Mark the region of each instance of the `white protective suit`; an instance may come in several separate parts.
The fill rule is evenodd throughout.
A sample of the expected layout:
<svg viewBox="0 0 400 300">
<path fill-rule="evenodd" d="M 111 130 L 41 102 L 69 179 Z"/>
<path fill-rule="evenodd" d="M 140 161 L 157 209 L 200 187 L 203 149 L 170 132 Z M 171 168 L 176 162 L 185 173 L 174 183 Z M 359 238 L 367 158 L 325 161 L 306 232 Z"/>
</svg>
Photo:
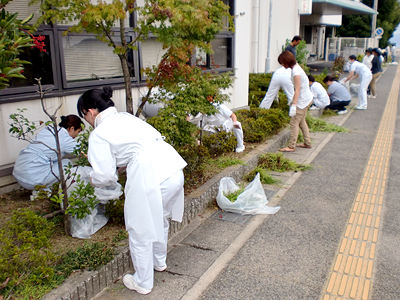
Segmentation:
<svg viewBox="0 0 400 300">
<path fill-rule="evenodd" d="M 203 121 L 204 126 L 203 128 L 205 131 L 216 132 L 215 127 L 222 126 L 224 130 L 228 132 L 232 130 L 237 140 L 237 148 L 243 147 L 243 130 L 240 122 L 238 120 L 237 123 L 241 128 L 236 128 L 230 116 L 234 113 L 228 107 L 223 104 L 219 104 L 211 103 L 219 111 L 213 115 L 208 115 L 204 116 Z"/>
<path fill-rule="evenodd" d="M 371 71 L 368 67 L 361 63 L 357 61 L 355 61 L 351 64 L 350 71 L 352 71 L 360 76 L 360 83 L 358 93 L 358 107 L 365 108 L 366 110 L 367 106 L 367 89 L 372 79 L 372 75 Z"/>
<path fill-rule="evenodd" d="M 282 66 L 274 72 L 269 85 L 268 90 L 261 103 L 259 107 L 261 108 L 270 109 L 273 101 L 281 88 L 283 89 L 288 99 L 288 105 L 292 100 L 294 93 L 294 88 L 292 80 L 292 70 L 289 68 L 286 69 Z"/>
<path fill-rule="evenodd" d="M 318 82 L 313 82 L 311 86 L 310 85 L 310 89 L 313 95 L 313 102 L 316 107 L 320 108 L 324 108 L 330 104 L 330 99 L 328 94 L 325 88 Z"/>
<path fill-rule="evenodd" d="M 56 150 L 56 142 L 51 127 L 44 127 L 37 135 L 31 144 L 25 149 L 21 151 L 14 166 L 13 175 L 22 187 L 29 190 L 33 190 L 36 185 L 42 185 L 49 186 L 58 181 L 52 173 L 52 171 L 58 176 L 60 172 L 58 165 L 57 153 L 42 144 L 34 143 L 37 142 L 41 142 Z M 69 134 L 67 130 L 61 127 L 58 134 L 61 148 L 62 156 L 72 153 L 77 143 Z M 62 162 L 63 167 L 69 164 L 71 160 L 63 159 Z"/>
<path fill-rule="evenodd" d="M 108 186 L 116 182 L 118 178 L 116 168 L 127 166 L 127 181 L 125 187 L 125 199 L 124 214 L 126 228 L 129 234 L 129 244 L 134 268 L 136 272 L 133 277 L 137 284 L 146 289 L 153 289 L 153 266 L 161 267 L 165 265 L 168 235 L 168 216 L 178 222 L 182 221 L 184 201 L 182 169 L 186 166 L 186 162 L 182 159 L 172 146 L 165 142 L 159 132 L 147 123 L 128 113 L 118 113 L 115 107 L 110 107 L 99 114 L 95 120 L 95 128 L 89 138 L 89 145 L 88 158 L 94 170 L 90 173 L 92 183 L 96 186 Z"/>
</svg>

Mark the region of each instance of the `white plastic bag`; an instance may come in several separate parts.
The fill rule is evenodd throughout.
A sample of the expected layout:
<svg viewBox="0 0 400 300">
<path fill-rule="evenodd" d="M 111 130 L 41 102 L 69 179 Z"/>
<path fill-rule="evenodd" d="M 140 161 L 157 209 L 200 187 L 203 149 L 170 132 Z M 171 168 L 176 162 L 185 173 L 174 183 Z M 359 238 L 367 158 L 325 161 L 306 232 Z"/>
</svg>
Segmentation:
<svg viewBox="0 0 400 300">
<path fill-rule="evenodd" d="M 104 214 L 100 212 L 97 206 L 91 213 L 82 219 L 78 219 L 75 217 L 70 217 L 71 225 L 71 233 L 72 237 L 80 238 L 82 239 L 86 239 L 90 238 L 92 234 L 93 234 L 107 224 L 108 218 Z"/>
<path fill-rule="evenodd" d="M 217 197 L 217 203 L 219 207 L 223 210 L 230 212 L 237 213 L 242 215 L 251 214 L 274 214 L 280 210 L 280 206 L 274 207 L 270 207 L 266 206 L 268 201 L 261 183 L 259 174 L 258 172 L 254 179 L 237 198 L 237 200 L 232 203 L 224 194 L 228 194 L 236 191 L 241 188 L 236 184 L 234 179 L 230 177 L 223 177 L 220 181 L 219 189 Z"/>
<path fill-rule="evenodd" d="M 358 96 L 358 93 L 360 84 L 352 83 L 351 85 L 350 83 L 349 91 L 352 97 L 354 97 Z"/>
</svg>

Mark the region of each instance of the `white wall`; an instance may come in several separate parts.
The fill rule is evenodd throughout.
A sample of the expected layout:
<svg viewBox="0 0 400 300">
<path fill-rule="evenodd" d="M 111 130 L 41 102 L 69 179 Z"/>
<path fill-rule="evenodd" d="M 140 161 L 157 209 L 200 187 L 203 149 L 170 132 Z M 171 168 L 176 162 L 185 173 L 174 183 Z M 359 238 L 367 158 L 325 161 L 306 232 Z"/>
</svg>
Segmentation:
<svg viewBox="0 0 400 300">
<path fill-rule="evenodd" d="M 298 1 L 288 0 L 251 0 L 252 7 L 251 26 L 251 30 L 249 34 L 252 38 L 250 45 L 252 57 L 249 69 L 249 73 L 264 73 L 266 64 L 268 45 L 270 48 L 270 73 L 280 67 L 277 59 L 282 50 L 282 47 L 285 43 L 286 39 L 292 39 L 294 35 L 299 35 L 300 25 L 300 17 L 298 13 Z M 268 40 L 269 15 L 270 5 L 272 1 L 271 36 Z M 267 44 L 269 39 L 270 45 Z"/>
</svg>

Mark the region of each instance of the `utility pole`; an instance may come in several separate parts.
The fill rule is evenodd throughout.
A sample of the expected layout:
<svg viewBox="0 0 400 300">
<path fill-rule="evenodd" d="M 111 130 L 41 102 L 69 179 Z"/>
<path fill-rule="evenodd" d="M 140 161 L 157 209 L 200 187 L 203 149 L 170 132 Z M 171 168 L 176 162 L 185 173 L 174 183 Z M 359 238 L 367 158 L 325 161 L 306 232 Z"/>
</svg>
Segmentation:
<svg viewBox="0 0 400 300">
<path fill-rule="evenodd" d="M 377 14 L 373 14 L 372 18 L 371 27 L 371 38 L 375 38 L 375 34 L 377 19 Z M 373 0 L 373 8 L 376 12 L 377 11 L 378 5 L 378 0 Z"/>
</svg>

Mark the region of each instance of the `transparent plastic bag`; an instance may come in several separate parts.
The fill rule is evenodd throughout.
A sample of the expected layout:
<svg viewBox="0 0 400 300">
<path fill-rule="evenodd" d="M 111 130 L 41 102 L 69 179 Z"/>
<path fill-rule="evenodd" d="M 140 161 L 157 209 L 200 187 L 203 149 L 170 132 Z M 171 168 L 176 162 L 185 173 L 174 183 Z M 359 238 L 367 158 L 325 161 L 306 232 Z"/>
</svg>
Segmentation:
<svg viewBox="0 0 400 300">
<path fill-rule="evenodd" d="M 280 206 L 274 207 L 270 207 L 266 206 L 268 201 L 261 183 L 259 174 L 258 172 L 254 179 L 237 198 L 237 201 L 231 202 L 224 194 L 228 194 L 236 191 L 241 188 L 236 184 L 234 179 L 230 177 L 223 177 L 220 181 L 219 189 L 217 197 L 217 203 L 219 207 L 223 210 L 230 212 L 237 213 L 242 215 L 251 214 L 251 215 L 258 214 L 274 214 L 280 210 Z"/>
<path fill-rule="evenodd" d="M 352 97 L 354 97 L 358 96 L 358 93 L 360 84 L 352 83 L 351 85 L 350 83 L 349 90 L 349 91 Z"/>
<path fill-rule="evenodd" d="M 71 233 L 72 237 L 83 239 L 87 239 L 89 238 L 100 229 L 108 223 L 108 219 L 97 205 L 94 210 L 92 210 L 91 214 L 81 219 L 77 219 L 76 217 L 70 217 L 71 225 Z"/>
</svg>

